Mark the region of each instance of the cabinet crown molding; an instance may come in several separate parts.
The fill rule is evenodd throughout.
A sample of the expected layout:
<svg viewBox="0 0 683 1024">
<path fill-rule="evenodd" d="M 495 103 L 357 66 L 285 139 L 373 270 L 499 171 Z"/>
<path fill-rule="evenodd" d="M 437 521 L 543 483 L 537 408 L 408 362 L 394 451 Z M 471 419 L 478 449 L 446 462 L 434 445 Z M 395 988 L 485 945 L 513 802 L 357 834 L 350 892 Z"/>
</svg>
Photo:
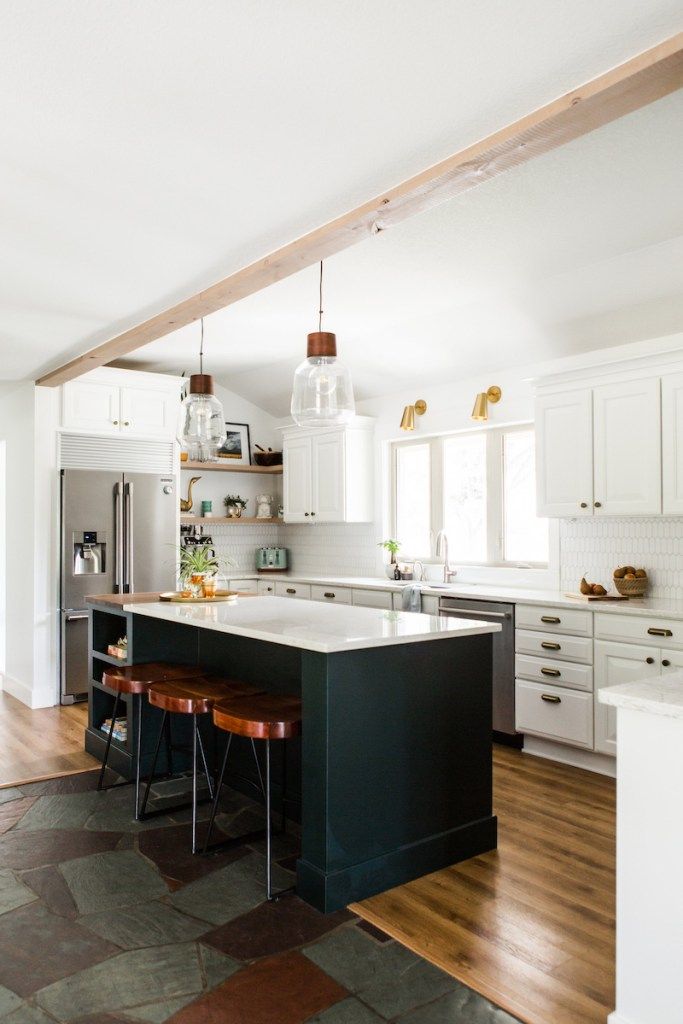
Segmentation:
<svg viewBox="0 0 683 1024">
<path fill-rule="evenodd" d="M 581 387 L 590 387 L 613 382 L 622 382 L 649 377 L 659 377 L 671 373 L 683 372 L 683 346 L 673 349 L 626 359 L 614 359 L 591 365 L 587 364 L 581 367 L 542 377 L 532 379 L 532 384 L 539 394 L 552 391 L 563 391 Z"/>
<path fill-rule="evenodd" d="M 121 387 L 136 387 L 148 389 L 169 390 L 180 389 L 186 380 L 180 376 L 106 366 L 93 369 L 79 377 L 75 383 L 98 383 L 115 385 Z"/>
<path fill-rule="evenodd" d="M 337 432 L 341 430 L 347 431 L 360 430 L 373 430 L 376 422 L 375 418 L 367 416 L 356 416 L 351 422 L 342 424 L 323 427 L 300 427 L 293 423 L 287 424 L 278 428 L 283 433 L 283 437 L 294 437 L 319 436 Z"/>
</svg>

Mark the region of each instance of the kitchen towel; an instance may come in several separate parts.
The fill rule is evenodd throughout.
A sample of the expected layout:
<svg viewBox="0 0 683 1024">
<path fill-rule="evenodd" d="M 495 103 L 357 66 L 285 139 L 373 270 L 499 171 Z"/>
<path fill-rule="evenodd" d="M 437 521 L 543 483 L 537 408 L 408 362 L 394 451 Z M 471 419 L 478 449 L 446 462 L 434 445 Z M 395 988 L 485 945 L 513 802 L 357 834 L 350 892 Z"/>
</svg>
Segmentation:
<svg viewBox="0 0 683 1024">
<path fill-rule="evenodd" d="M 421 600 L 422 594 L 420 586 L 416 584 L 409 584 L 403 588 L 402 597 L 402 609 L 406 611 L 417 612 L 421 612 Z"/>
</svg>

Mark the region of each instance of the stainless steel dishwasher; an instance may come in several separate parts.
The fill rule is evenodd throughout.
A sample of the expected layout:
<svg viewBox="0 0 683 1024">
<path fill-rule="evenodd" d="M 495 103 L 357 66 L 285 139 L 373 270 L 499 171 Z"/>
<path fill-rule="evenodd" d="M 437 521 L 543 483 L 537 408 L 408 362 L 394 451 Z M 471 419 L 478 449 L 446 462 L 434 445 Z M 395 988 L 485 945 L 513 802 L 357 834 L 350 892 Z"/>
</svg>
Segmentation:
<svg viewBox="0 0 683 1024">
<path fill-rule="evenodd" d="M 439 602 L 439 616 L 475 619 L 499 623 L 502 627 L 501 632 L 493 634 L 493 731 L 495 740 L 521 748 L 523 743 L 523 735 L 515 731 L 515 664 L 514 641 L 514 604 L 441 596 Z"/>
</svg>

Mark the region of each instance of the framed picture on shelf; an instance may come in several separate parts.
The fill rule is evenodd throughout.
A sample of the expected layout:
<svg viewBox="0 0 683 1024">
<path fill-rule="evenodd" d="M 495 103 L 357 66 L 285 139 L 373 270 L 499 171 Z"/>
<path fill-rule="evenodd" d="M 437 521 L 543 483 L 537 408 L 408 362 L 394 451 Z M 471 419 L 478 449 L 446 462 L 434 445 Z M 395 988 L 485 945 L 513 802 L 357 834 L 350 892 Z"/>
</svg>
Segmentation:
<svg viewBox="0 0 683 1024">
<path fill-rule="evenodd" d="M 219 448 L 217 453 L 219 458 L 232 461 L 236 465 L 251 466 L 251 453 L 250 432 L 248 424 L 226 422 L 226 437 L 223 443 Z"/>
</svg>

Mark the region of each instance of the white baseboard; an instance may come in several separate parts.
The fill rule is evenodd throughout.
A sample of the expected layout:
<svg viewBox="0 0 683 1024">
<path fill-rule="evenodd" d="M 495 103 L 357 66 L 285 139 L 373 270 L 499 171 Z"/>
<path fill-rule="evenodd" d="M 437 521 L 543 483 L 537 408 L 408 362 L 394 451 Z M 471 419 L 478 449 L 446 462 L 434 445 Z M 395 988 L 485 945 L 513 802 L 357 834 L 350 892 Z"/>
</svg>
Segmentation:
<svg viewBox="0 0 683 1024">
<path fill-rule="evenodd" d="M 32 689 L 24 683 L 6 674 L 2 676 L 2 689 L 11 696 L 14 697 L 30 708 L 32 708 Z"/>
<path fill-rule="evenodd" d="M 614 778 L 616 774 L 616 758 L 610 756 L 531 736 L 525 734 L 524 741 L 524 752 L 529 754 L 598 773 Z M 610 1024 L 620 1024 L 616 1021 Z"/>
<path fill-rule="evenodd" d="M 608 1016 L 607 1020 L 607 1024 L 638 1024 L 632 1018 L 628 1018 L 619 1013 L 615 1010 Z"/>
</svg>

